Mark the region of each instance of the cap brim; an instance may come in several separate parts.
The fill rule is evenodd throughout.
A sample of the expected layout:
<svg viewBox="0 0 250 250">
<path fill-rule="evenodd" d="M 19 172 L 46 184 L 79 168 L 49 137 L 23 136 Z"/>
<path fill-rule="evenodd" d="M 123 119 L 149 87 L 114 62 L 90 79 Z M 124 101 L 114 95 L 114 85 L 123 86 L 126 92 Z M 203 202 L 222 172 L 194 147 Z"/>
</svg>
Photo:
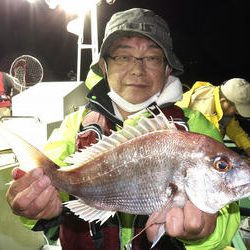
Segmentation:
<svg viewBox="0 0 250 250">
<path fill-rule="evenodd" d="M 250 104 L 248 105 L 244 105 L 239 104 L 235 105 L 236 107 L 236 109 L 241 116 L 244 117 L 250 117 Z"/>
<path fill-rule="evenodd" d="M 166 48 L 161 44 L 153 37 L 151 36 L 146 32 L 132 30 L 128 30 L 124 31 L 117 30 L 107 37 L 103 43 L 100 49 L 100 53 L 97 61 L 93 62 L 91 66 L 91 68 L 94 72 L 100 76 L 103 76 L 98 64 L 100 57 L 104 55 L 108 49 L 108 46 L 116 39 L 127 34 L 136 33 L 144 36 L 149 38 L 153 41 L 160 46 L 164 53 L 167 58 L 168 62 L 172 68 L 172 75 L 178 76 L 179 75 L 183 73 L 183 65 L 181 64 L 179 60 L 171 49 L 171 48 L 166 47 Z"/>
</svg>

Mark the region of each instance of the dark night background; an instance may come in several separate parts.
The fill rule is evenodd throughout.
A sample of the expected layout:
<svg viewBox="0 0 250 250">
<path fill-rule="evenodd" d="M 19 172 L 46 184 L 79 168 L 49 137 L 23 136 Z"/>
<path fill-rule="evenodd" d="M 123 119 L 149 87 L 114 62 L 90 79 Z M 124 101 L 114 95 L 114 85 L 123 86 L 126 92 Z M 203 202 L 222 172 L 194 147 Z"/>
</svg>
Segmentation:
<svg viewBox="0 0 250 250">
<path fill-rule="evenodd" d="M 209 81 L 216 85 L 232 77 L 241 77 L 250 80 L 249 63 L 250 50 L 249 27 L 249 0 L 212 0 L 208 1 L 188 0 L 167 0 L 163 1 L 137 0 L 117 0 L 113 5 L 109 5 L 104 1 L 98 6 L 99 42 L 100 46 L 104 31 L 104 25 L 114 12 L 134 7 L 142 7 L 152 9 L 168 21 L 173 39 L 175 52 L 185 67 L 185 73 L 180 77 L 183 83 L 191 85 L 197 80 Z M 35 56 L 42 64 L 44 68 L 44 81 L 68 81 L 67 73 L 72 70 L 76 73 L 77 53 L 77 37 L 67 32 L 66 27 L 67 22 L 72 18 L 59 9 L 51 10 L 43 0 L 38 0 L 34 5 L 24 0 L 0 0 L 0 71 L 8 72 L 12 61 L 20 55 L 27 54 Z M 90 63 L 90 51 L 84 50 L 83 55 L 82 74 L 81 78 L 84 79 Z M 86 42 L 89 42 L 88 30 L 85 30 Z"/>
</svg>

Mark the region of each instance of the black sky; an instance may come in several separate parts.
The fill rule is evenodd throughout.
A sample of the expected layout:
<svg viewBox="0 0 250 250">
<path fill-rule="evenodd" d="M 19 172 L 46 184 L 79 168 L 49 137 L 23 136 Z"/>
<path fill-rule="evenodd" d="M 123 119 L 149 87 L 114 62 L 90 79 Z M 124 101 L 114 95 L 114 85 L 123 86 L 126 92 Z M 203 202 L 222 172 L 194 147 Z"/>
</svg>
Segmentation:
<svg viewBox="0 0 250 250">
<path fill-rule="evenodd" d="M 104 25 L 114 12 L 134 7 L 142 7 L 152 9 L 168 21 L 173 38 L 175 51 L 185 68 L 185 73 L 180 77 L 183 82 L 190 85 L 197 80 L 209 81 L 216 85 L 223 81 L 232 77 L 242 77 L 250 80 L 249 62 L 250 51 L 249 47 L 250 43 L 249 34 L 250 29 L 249 20 L 249 0 L 212 0 L 208 1 L 190 0 L 166 0 L 162 1 L 142 0 L 117 0 L 113 5 L 108 5 L 104 0 L 98 8 L 99 39 L 100 43 L 104 32 Z M 11 62 L 17 57 L 24 54 L 33 55 L 41 61 L 44 68 L 44 81 L 63 81 L 68 79 L 67 74 L 71 69 L 76 72 L 77 50 L 77 36 L 66 32 L 66 24 L 71 19 L 60 9 L 52 10 L 41 0 L 32 5 L 24 0 L 0 0 L 0 71 L 9 71 Z M 90 64 L 90 54 L 86 50 L 83 54 L 84 62 L 82 76 L 83 80 Z M 86 30 L 86 41 L 90 38 Z"/>
</svg>

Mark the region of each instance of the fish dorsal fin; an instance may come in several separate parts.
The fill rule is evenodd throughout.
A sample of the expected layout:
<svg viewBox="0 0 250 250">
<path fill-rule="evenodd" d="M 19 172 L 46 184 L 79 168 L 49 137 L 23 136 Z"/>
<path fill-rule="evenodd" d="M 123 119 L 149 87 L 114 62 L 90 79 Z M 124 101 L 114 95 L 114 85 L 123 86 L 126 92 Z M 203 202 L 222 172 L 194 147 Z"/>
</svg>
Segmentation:
<svg viewBox="0 0 250 250">
<path fill-rule="evenodd" d="M 99 221 L 101 225 L 107 220 L 115 215 L 116 212 L 114 211 L 110 211 L 100 210 L 89 206 L 85 204 L 82 200 L 78 199 L 79 200 L 72 200 L 64 203 L 65 206 L 71 210 L 71 212 L 72 212 L 80 218 L 86 221 L 91 222 L 95 221 L 98 223 Z"/>
<path fill-rule="evenodd" d="M 124 126 L 121 130 L 117 131 L 112 131 L 111 135 L 107 136 L 103 135 L 103 138 L 96 143 L 87 148 L 80 151 L 81 152 L 76 152 L 72 155 L 66 158 L 65 161 L 66 162 L 73 165 L 66 167 L 60 169 L 60 171 L 69 171 L 76 168 L 81 166 L 85 163 L 94 159 L 104 153 L 108 151 L 125 142 L 148 133 L 160 130 L 171 129 L 177 129 L 173 121 L 171 120 L 169 121 L 163 113 L 159 109 L 159 114 L 155 115 L 151 110 L 147 110 L 152 114 L 153 118 L 142 117 L 138 122 L 136 126 L 133 126 L 126 124 Z"/>
</svg>

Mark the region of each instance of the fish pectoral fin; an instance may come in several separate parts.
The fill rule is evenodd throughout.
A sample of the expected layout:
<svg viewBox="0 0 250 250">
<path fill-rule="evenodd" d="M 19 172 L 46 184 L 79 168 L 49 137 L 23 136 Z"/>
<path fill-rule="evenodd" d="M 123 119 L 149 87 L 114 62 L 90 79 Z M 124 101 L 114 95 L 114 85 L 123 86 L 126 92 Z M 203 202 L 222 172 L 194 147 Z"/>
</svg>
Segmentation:
<svg viewBox="0 0 250 250">
<path fill-rule="evenodd" d="M 85 204 L 82 200 L 78 199 L 79 200 L 75 200 L 69 201 L 64 203 L 65 206 L 70 209 L 71 213 L 72 212 L 80 218 L 86 221 L 91 222 L 96 221 L 96 223 L 100 222 L 101 225 L 112 216 L 113 217 L 114 216 L 116 212 L 114 211 L 110 211 L 100 210 L 93 207 L 91 207 Z"/>
<path fill-rule="evenodd" d="M 160 224 L 158 231 L 153 240 L 152 244 L 151 249 L 158 243 L 161 238 L 165 233 L 166 232 L 165 229 L 164 224 Z M 145 228 L 132 238 L 129 241 L 125 247 L 126 250 L 128 250 L 132 249 L 132 241 L 139 236 L 146 230 L 151 226 L 153 225 L 151 224 L 145 227 Z"/>
<path fill-rule="evenodd" d="M 147 224 L 141 231 L 128 241 L 127 245 L 125 247 L 126 250 L 128 250 L 132 249 L 132 241 L 139 236 L 150 227 L 155 224 L 160 224 L 159 228 L 156 235 L 155 236 L 153 240 L 151 248 L 152 248 L 157 244 L 161 237 L 165 234 L 165 230 L 164 223 L 150 223 L 148 224 L 147 222 Z"/>
<path fill-rule="evenodd" d="M 166 232 L 165 229 L 164 224 L 161 224 L 156 235 L 153 240 L 151 248 L 152 249 L 158 242 L 165 233 Z"/>
</svg>

